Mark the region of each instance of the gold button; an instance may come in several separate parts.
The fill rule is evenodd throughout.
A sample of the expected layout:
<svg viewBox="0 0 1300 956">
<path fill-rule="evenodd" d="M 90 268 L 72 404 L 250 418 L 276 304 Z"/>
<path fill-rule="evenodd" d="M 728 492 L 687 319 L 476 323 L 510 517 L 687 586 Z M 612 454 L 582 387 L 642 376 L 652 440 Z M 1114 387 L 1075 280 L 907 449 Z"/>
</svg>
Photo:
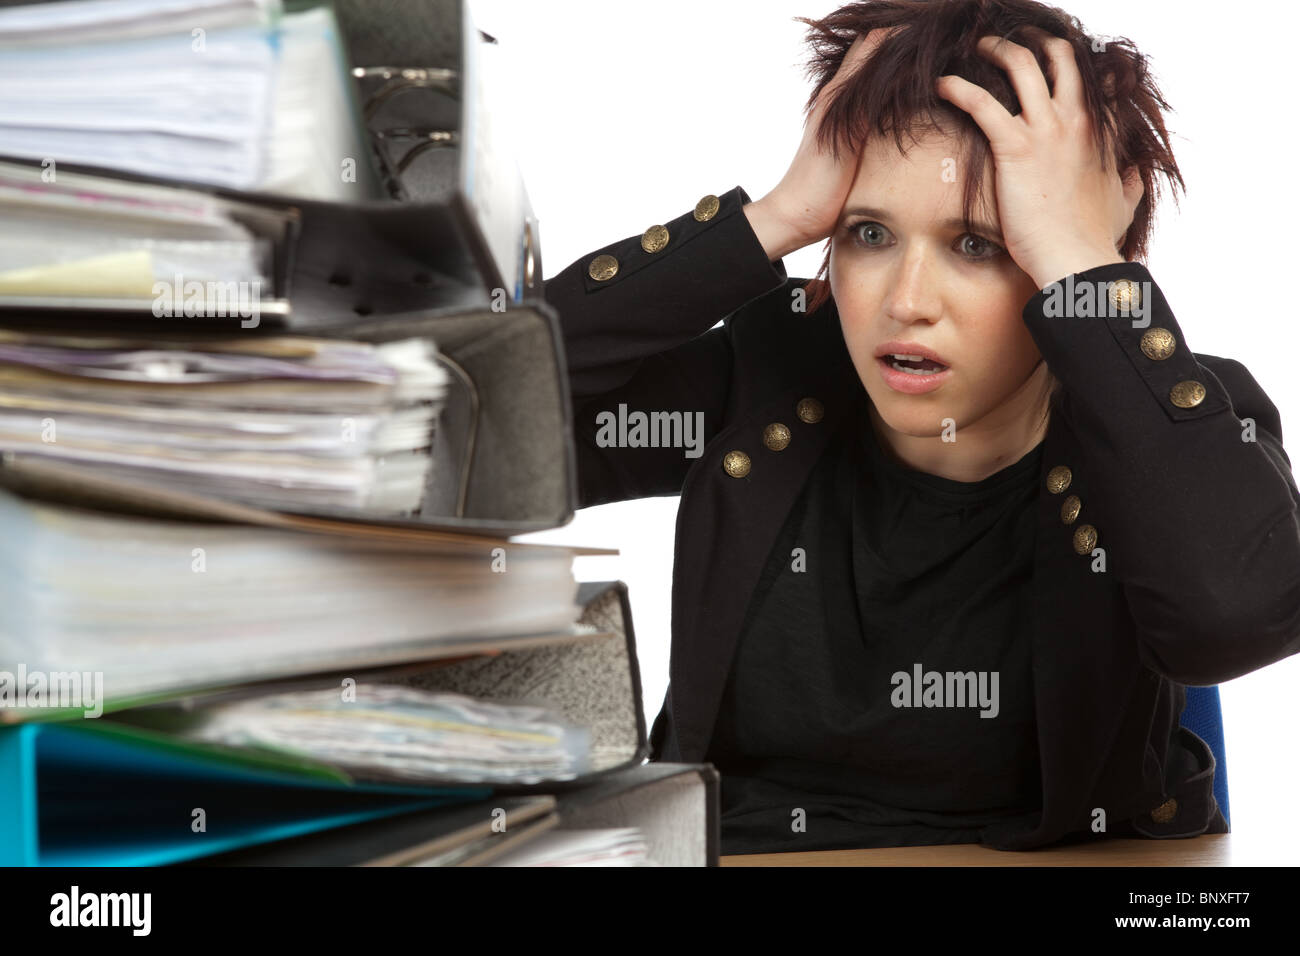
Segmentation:
<svg viewBox="0 0 1300 956">
<path fill-rule="evenodd" d="M 720 199 L 715 195 L 709 194 L 700 199 L 696 205 L 694 211 L 694 218 L 698 221 L 702 222 L 710 220 L 718 211 L 720 207 Z"/>
<path fill-rule="evenodd" d="M 1176 384 L 1170 391 L 1170 400 L 1176 406 L 1182 408 L 1191 408 L 1200 404 L 1206 396 L 1206 388 L 1200 383 L 1193 380 L 1185 380 Z"/>
<path fill-rule="evenodd" d="M 1140 304 L 1140 287 L 1136 281 L 1127 279 L 1121 279 L 1110 282 L 1109 294 L 1111 302 L 1117 311 L 1124 312 L 1130 312 Z"/>
<path fill-rule="evenodd" d="M 1064 465 L 1052 468 L 1049 472 L 1046 479 L 1046 485 L 1050 493 L 1059 494 L 1068 488 L 1072 479 L 1072 471 Z"/>
<path fill-rule="evenodd" d="M 820 401 L 814 398 L 808 397 L 802 399 L 797 403 L 796 410 L 797 417 L 804 423 L 817 423 L 821 421 L 824 415 L 824 407 Z"/>
<path fill-rule="evenodd" d="M 662 225 L 653 225 L 644 232 L 641 238 L 641 244 L 644 251 L 648 253 L 655 253 L 663 249 L 669 242 L 669 231 Z"/>
<path fill-rule="evenodd" d="M 763 443 L 769 449 L 775 451 L 783 450 L 789 445 L 791 438 L 791 431 L 782 423 L 772 423 L 767 426 L 763 433 Z"/>
<path fill-rule="evenodd" d="M 1175 817 L 1177 813 L 1178 805 L 1175 798 L 1170 798 L 1156 808 L 1150 811 L 1150 816 L 1154 822 L 1163 824 L 1171 822 Z"/>
<path fill-rule="evenodd" d="M 1065 525 L 1073 524 L 1080 512 L 1081 508 L 1081 500 L 1075 495 L 1070 495 L 1063 501 L 1060 512 L 1061 519 Z"/>
<path fill-rule="evenodd" d="M 1155 361 L 1162 361 L 1172 355 L 1176 348 L 1176 338 L 1166 329 L 1158 327 L 1147 330 L 1140 340 L 1141 351 L 1149 358 Z"/>
<path fill-rule="evenodd" d="M 608 254 L 602 254 L 595 257 L 589 265 L 589 274 L 593 280 L 602 281 L 610 279 L 617 273 L 619 266 L 617 259 L 613 256 Z"/>
<path fill-rule="evenodd" d="M 725 455 L 723 461 L 723 468 L 729 476 L 736 478 L 742 478 L 749 474 L 751 467 L 750 457 L 742 451 L 734 450 Z"/>
<path fill-rule="evenodd" d="M 1096 545 L 1098 535 L 1096 530 L 1092 525 L 1083 524 L 1076 529 L 1073 536 L 1073 546 L 1076 553 L 1083 555 L 1090 554 Z"/>
</svg>

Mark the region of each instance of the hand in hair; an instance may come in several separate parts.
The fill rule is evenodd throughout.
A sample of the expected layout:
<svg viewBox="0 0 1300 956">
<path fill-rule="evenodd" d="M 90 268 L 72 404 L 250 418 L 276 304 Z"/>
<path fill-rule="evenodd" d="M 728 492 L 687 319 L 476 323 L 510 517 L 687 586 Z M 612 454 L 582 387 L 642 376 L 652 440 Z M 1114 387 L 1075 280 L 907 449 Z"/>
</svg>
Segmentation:
<svg viewBox="0 0 1300 956">
<path fill-rule="evenodd" d="M 1022 108 L 1015 117 L 984 88 L 954 74 L 937 78 L 936 93 L 970 114 L 988 138 L 995 167 L 994 180 L 1002 235 L 1011 258 L 1042 288 L 1073 273 L 1124 260 L 1117 251 L 1144 191 L 1141 180 L 1133 168 L 1123 179 L 1115 167 L 1114 154 L 1101 143 L 1083 101 L 1081 79 L 1071 43 L 1055 38 L 1044 39 L 1055 94 L 1049 91 L 1047 81 L 1032 52 L 1023 45 L 987 35 L 979 40 L 978 52 L 1007 72 Z"/>
<path fill-rule="evenodd" d="M 821 91 L 805 120 L 803 137 L 792 162 L 779 184 L 759 200 L 745 206 L 744 210 L 770 259 L 774 260 L 812 243 L 825 239 L 833 232 L 859 167 L 860 155 L 823 147 L 818 141 L 818 134 L 828 104 L 836 91 L 849 80 L 892 30 L 876 29 L 855 39 L 834 76 Z"/>
</svg>

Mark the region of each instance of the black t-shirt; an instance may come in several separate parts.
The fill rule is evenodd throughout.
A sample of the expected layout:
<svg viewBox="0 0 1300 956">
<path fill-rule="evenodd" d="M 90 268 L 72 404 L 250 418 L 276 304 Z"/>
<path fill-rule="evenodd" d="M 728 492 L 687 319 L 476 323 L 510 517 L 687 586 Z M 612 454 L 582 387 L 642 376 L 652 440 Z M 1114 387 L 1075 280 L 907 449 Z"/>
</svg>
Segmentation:
<svg viewBox="0 0 1300 956">
<path fill-rule="evenodd" d="M 732 665 L 708 758 L 721 772 L 723 854 L 978 842 L 981 826 L 1031 816 L 1042 804 L 1032 682 L 1028 599 L 1033 567 L 1036 487 L 1042 446 L 982 482 L 963 483 L 918 472 L 895 462 L 880 446 L 866 413 L 868 399 L 863 391 L 856 416 L 848 416 L 811 475 L 766 563 Z"/>
</svg>

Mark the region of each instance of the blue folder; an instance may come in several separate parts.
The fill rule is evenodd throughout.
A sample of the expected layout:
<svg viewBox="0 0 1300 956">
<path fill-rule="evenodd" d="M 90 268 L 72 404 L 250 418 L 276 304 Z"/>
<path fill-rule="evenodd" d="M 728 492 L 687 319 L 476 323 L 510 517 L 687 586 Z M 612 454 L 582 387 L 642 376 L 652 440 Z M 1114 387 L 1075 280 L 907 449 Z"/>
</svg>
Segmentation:
<svg viewBox="0 0 1300 956">
<path fill-rule="evenodd" d="M 270 841 L 417 810 L 486 799 L 493 789 L 479 786 L 435 788 L 356 782 L 337 770 L 312 761 L 235 752 L 101 719 L 0 727 L 0 866 L 122 866 L 170 864 Z M 204 829 L 196 831 L 197 810 L 201 810 Z"/>
</svg>

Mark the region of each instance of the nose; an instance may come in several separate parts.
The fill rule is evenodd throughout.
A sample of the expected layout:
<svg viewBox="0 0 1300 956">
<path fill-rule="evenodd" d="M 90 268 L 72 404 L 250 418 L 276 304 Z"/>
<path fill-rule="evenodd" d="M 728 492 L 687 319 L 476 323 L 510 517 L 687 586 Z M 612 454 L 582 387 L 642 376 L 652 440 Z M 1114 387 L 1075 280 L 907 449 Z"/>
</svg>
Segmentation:
<svg viewBox="0 0 1300 956">
<path fill-rule="evenodd" d="M 883 303 L 883 309 L 887 317 L 900 324 L 938 321 L 942 312 L 942 308 L 929 252 L 922 244 L 912 244 L 895 260 L 893 268 L 887 280 L 887 290 Z"/>
</svg>

